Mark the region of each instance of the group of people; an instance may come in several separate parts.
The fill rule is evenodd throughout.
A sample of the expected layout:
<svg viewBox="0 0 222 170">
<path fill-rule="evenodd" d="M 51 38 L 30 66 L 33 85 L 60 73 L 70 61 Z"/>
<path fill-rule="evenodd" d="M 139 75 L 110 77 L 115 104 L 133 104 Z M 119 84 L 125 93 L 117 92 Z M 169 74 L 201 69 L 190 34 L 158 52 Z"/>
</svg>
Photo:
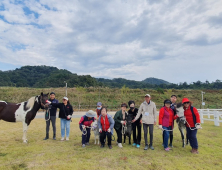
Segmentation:
<svg viewBox="0 0 222 170">
<path fill-rule="evenodd" d="M 96 120 L 99 128 L 101 148 L 104 148 L 106 139 L 107 137 L 108 145 L 109 149 L 112 149 L 111 140 L 112 142 L 113 130 L 115 129 L 117 136 L 117 141 L 118 147 L 122 148 L 122 140 L 123 134 L 122 132 L 123 128 L 126 124 L 127 117 L 130 113 L 133 118 L 132 122 L 133 140 L 133 146 L 140 148 L 141 140 L 141 129 L 143 124 L 144 137 L 145 143 L 144 151 L 149 149 L 154 150 L 153 143 L 153 134 L 154 126 L 157 125 L 157 111 L 155 103 L 151 99 L 150 94 L 146 94 L 144 102 L 140 106 L 138 110 L 135 106 L 135 102 L 131 100 L 127 103 L 129 104 L 123 103 L 121 105 L 121 109 L 115 113 L 114 118 L 109 114 L 107 112 L 107 108 L 102 106 L 102 102 L 98 102 L 96 112 L 90 110 L 83 116 L 81 118 L 79 122 L 79 127 L 82 132 L 82 148 L 89 144 L 91 128 L 92 123 Z M 43 139 L 46 140 L 49 138 L 49 131 L 50 121 L 52 122 L 53 130 L 53 139 L 56 139 L 56 131 L 55 127 L 56 113 L 57 108 L 59 108 L 59 116 L 61 124 L 61 141 L 65 140 L 65 129 L 66 131 L 66 140 L 69 140 L 70 124 L 71 117 L 73 113 L 73 109 L 69 102 L 68 98 L 66 97 L 63 98 L 63 103 L 58 103 L 58 100 L 55 99 L 55 94 L 53 91 L 50 95 L 50 98 L 48 102 L 50 105 L 50 117 L 48 121 L 46 121 L 46 137 Z M 165 151 L 170 151 L 173 146 L 173 136 L 174 120 L 178 118 L 176 107 L 177 95 L 172 95 L 170 99 L 164 100 L 164 104 L 159 113 L 159 127 L 163 132 L 163 146 Z M 201 128 L 200 121 L 200 117 L 198 112 L 196 108 L 192 106 L 192 103 L 189 99 L 185 98 L 182 101 L 184 111 L 184 115 L 186 118 L 186 126 L 187 136 L 189 141 L 192 148 L 191 153 L 198 154 L 197 130 Z M 149 143 L 147 136 L 149 131 Z M 130 109 L 127 111 L 128 105 Z M 170 140 L 168 145 L 169 138 Z"/>
</svg>

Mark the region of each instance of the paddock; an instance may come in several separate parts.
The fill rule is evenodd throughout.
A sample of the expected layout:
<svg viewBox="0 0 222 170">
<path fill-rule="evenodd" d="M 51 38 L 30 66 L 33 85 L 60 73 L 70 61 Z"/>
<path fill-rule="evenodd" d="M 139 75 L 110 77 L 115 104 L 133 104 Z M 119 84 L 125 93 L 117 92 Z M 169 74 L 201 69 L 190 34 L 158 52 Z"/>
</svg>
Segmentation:
<svg viewBox="0 0 222 170">
<path fill-rule="evenodd" d="M 24 144 L 21 139 L 22 131 L 21 123 L 10 123 L 1 121 L 0 134 L 0 169 L 213 169 L 221 169 L 222 163 L 222 149 L 221 145 L 222 137 L 222 128 L 220 127 L 214 126 L 213 122 L 205 121 L 203 125 L 202 123 L 203 129 L 198 131 L 199 155 L 190 154 L 191 147 L 189 146 L 183 148 L 179 131 L 175 126 L 174 133 L 173 151 L 167 152 L 164 151 L 162 145 L 162 132 L 155 126 L 154 133 L 154 144 L 155 150 L 143 151 L 144 144 L 143 133 L 142 135 L 141 148 L 139 149 L 133 147 L 127 143 L 123 145 L 123 150 L 117 147 L 116 142 L 112 142 L 113 149 L 109 150 L 107 145 L 102 149 L 97 145 L 94 144 L 94 132 L 91 133 L 90 145 L 85 148 L 81 148 L 81 133 L 78 126 L 79 118 L 74 118 L 71 123 L 70 136 L 70 141 L 60 141 L 60 122 L 57 118 L 57 141 L 52 140 L 52 129 L 50 126 L 50 139 L 46 141 L 43 140 L 45 133 L 45 120 L 41 118 L 38 119 L 34 119 L 29 128 L 29 132 L 28 136 L 29 140 L 28 144 Z"/>
</svg>

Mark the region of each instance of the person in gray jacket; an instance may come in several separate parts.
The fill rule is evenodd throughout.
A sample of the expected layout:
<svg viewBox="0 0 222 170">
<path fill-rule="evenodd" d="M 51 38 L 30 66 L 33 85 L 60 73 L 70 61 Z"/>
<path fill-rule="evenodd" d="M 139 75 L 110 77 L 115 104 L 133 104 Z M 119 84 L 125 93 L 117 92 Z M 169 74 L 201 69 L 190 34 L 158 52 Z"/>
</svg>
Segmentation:
<svg viewBox="0 0 222 170">
<path fill-rule="evenodd" d="M 148 94 L 146 94 L 145 97 L 145 101 L 141 104 L 138 112 L 136 117 L 135 118 L 132 122 L 134 122 L 138 119 L 139 119 L 141 114 L 142 114 L 142 118 L 143 128 L 144 132 L 145 146 L 144 150 L 148 150 L 149 146 L 150 148 L 150 149 L 154 150 L 153 143 L 153 129 L 155 124 L 156 126 L 156 120 L 157 118 L 156 113 L 157 115 L 156 107 L 155 103 L 151 101 L 151 96 Z M 147 135 L 148 133 L 148 126 L 149 128 L 150 140 L 150 144 L 148 145 Z"/>
<path fill-rule="evenodd" d="M 107 136 L 108 140 L 108 145 L 109 149 L 112 149 L 111 141 L 112 139 L 113 130 L 115 122 L 114 121 L 112 117 L 108 114 L 107 113 L 107 108 L 103 107 L 101 110 L 101 114 L 98 119 L 98 124 L 100 135 L 101 148 L 104 148 L 106 136 Z"/>
</svg>

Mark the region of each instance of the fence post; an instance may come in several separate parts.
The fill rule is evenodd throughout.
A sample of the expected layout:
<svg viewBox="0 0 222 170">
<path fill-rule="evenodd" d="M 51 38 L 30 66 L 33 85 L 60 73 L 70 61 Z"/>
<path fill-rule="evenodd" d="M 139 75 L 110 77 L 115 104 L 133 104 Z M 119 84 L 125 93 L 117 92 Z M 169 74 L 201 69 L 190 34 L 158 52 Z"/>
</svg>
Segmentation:
<svg viewBox="0 0 222 170">
<path fill-rule="evenodd" d="M 219 122 L 219 112 L 218 111 L 214 111 L 214 122 L 215 126 L 219 126 L 220 125 Z"/>
<path fill-rule="evenodd" d="M 209 109 L 207 109 L 208 117 L 209 120 L 210 118 L 210 113 Z"/>
<path fill-rule="evenodd" d="M 203 116 L 203 112 L 201 108 L 200 113 L 201 124 L 202 123 L 204 123 Z"/>
</svg>

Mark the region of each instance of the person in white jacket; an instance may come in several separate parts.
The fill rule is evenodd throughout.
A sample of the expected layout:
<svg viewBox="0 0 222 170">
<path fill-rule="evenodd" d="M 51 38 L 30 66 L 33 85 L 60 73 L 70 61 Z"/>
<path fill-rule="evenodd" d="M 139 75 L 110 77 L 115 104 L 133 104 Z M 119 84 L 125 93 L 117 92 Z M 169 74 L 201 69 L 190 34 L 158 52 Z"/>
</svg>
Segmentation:
<svg viewBox="0 0 222 170">
<path fill-rule="evenodd" d="M 136 117 L 135 118 L 132 122 L 135 122 L 138 118 L 139 120 L 141 113 L 142 115 L 142 119 L 144 134 L 145 146 L 144 150 L 148 150 L 148 148 L 154 150 L 153 143 L 153 129 L 155 124 L 156 126 L 156 122 L 157 116 L 156 117 L 157 110 L 156 112 L 156 107 L 155 103 L 151 101 L 151 96 L 148 94 L 146 94 L 145 97 L 145 101 L 141 104 L 138 112 Z M 147 134 L 148 136 L 148 126 L 149 128 L 150 139 L 150 143 L 148 146 Z"/>
</svg>

